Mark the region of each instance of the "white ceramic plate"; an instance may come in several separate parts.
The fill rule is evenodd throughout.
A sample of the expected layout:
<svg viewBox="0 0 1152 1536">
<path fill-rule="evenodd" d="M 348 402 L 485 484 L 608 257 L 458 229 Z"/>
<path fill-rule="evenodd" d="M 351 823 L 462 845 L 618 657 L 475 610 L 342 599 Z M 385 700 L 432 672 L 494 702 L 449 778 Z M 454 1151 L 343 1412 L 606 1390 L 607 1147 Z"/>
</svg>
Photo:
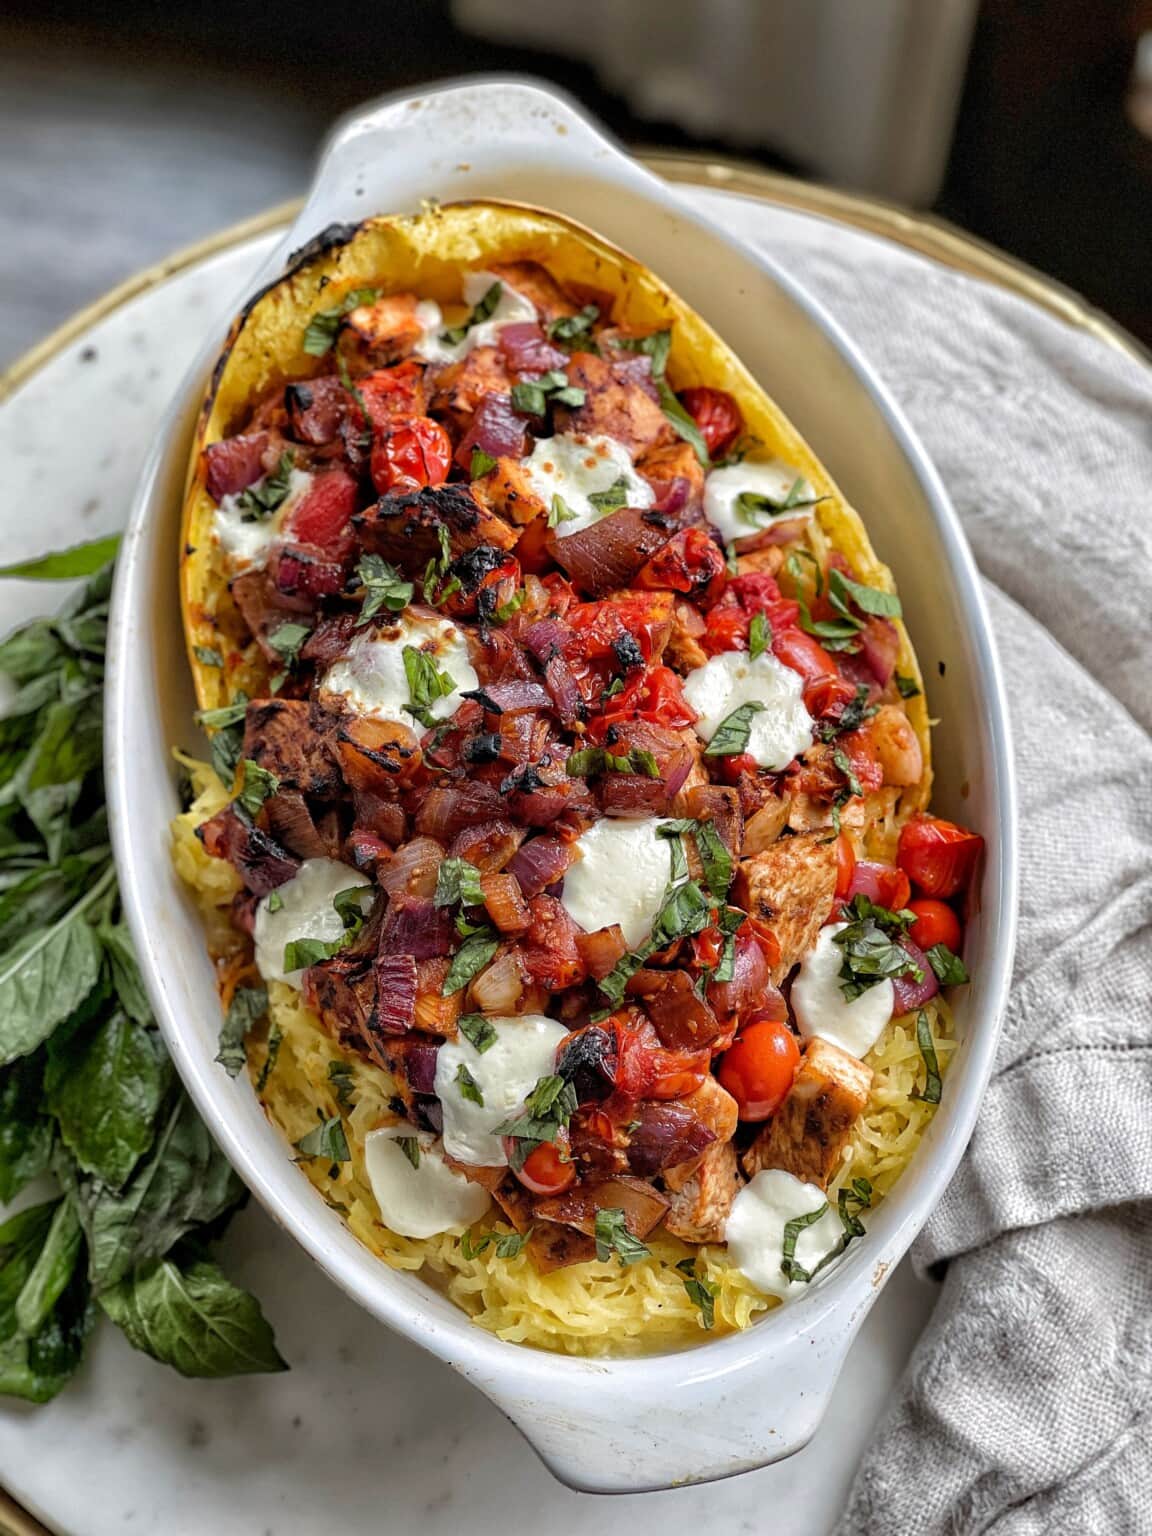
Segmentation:
<svg viewBox="0 0 1152 1536">
<path fill-rule="evenodd" d="M 258 1197 L 337 1281 L 375 1315 L 454 1367 L 501 1406 L 563 1481 L 597 1491 L 632 1491 L 727 1475 L 789 1455 L 812 1437 L 850 1343 L 884 1280 L 938 1197 L 967 1141 L 991 1063 L 1012 951 L 1014 810 L 1001 688 L 972 562 L 937 478 L 883 389 L 837 329 L 787 277 L 698 216 L 689 205 L 627 159 L 564 101 L 525 84 L 474 84 L 381 104 L 338 129 L 302 216 L 262 269 L 265 280 L 279 272 L 285 254 L 328 223 L 378 209 L 414 207 L 422 196 L 516 195 L 582 218 L 653 266 L 724 334 L 806 434 L 864 516 L 881 554 L 893 565 L 920 655 L 947 663 L 932 698 L 948 723 L 937 739 L 938 806 L 977 827 L 989 844 L 980 913 L 968 932 L 973 981 L 956 1011 L 963 1044 L 950 1073 L 948 1095 L 912 1167 L 844 1261 L 800 1298 L 746 1334 L 644 1361 L 571 1361 L 520 1349 L 485 1335 L 417 1279 L 392 1272 L 361 1247 L 293 1167 L 245 1082 L 228 1080 L 214 1064 L 219 1007 L 197 920 L 166 859 L 167 824 L 175 806 L 168 749 L 188 736 L 191 705 L 175 601 L 178 510 L 190 424 L 225 320 L 207 329 L 203 354 L 179 392 L 142 480 L 120 564 L 110 647 L 107 776 L 122 888 L 154 1005 L 176 1062 L 209 1125 Z"/>
</svg>

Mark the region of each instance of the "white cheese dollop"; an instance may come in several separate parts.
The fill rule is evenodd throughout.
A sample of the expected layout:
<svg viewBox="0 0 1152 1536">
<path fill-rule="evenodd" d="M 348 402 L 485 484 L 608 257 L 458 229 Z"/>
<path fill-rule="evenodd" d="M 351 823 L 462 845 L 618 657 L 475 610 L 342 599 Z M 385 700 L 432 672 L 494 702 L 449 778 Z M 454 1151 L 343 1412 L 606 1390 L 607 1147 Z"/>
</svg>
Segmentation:
<svg viewBox="0 0 1152 1536">
<path fill-rule="evenodd" d="M 844 1227 L 819 1187 L 802 1182 L 783 1170 L 763 1170 L 738 1192 L 727 1219 L 725 1234 L 729 1257 L 754 1285 L 766 1293 L 785 1298 L 803 1291 L 808 1282 L 787 1279 L 781 1268 L 786 1223 L 826 1206 L 818 1220 L 799 1230 L 793 1257 L 802 1268 L 811 1272 L 822 1258 L 840 1244 Z"/>
<path fill-rule="evenodd" d="M 464 633 L 447 619 L 405 613 L 395 622 L 357 635 L 345 656 L 328 670 L 319 684 L 324 691 L 342 696 L 353 713 L 404 724 L 419 734 L 424 728 L 406 708 L 411 700 L 403 653 L 406 645 L 426 653 L 439 671 L 449 676 L 456 685 L 451 692 L 430 702 L 430 714 L 438 721 L 448 719 L 461 704 L 460 692 L 476 688 L 480 681 L 471 663 Z"/>
<path fill-rule="evenodd" d="M 303 971 L 286 972 L 283 965 L 285 946 L 292 941 L 305 938 L 333 942 L 345 932 L 343 920 L 333 905 L 334 896 L 351 887 L 367 887 L 371 883 L 364 874 L 338 861 L 321 858 L 304 860 L 294 877 L 260 900 L 255 912 L 254 935 L 257 965 L 265 981 L 282 981 L 298 989 Z"/>
<path fill-rule="evenodd" d="M 742 492 L 767 496 L 775 503 L 785 502 L 800 476 L 795 469 L 780 460 L 761 462 L 744 461 L 713 470 L 706 476 L 704 505 L 706 517 L 720 532 L 726 542 L 750 536 L 770 525 L 760 520 L 750 521 L 738 511 L 736 503 Z M 781 517 L 810 519 L 813 509 L 798 507 Z M 797 499 L 809 499 L 813 494 L 811 486 L 802 479 L 796 491 Z"/>
<path fill-rule="evenodd" d="M 369 1132 L 365 1139 L 365 1168 L 385 1226 L 401 1236 L 418 1239 L 463 1231 L 484 1215 L 490 1204 L 489 1192 L 446 1164 L 437 1138 L 402 1122 Z M 416 1141 L 419 1159 L 415 1166 L 399 1142 L 409 1138 Z"/>
<path fill-rule="evenodd" d="M 596 823 L 575 843 L 580 856 L 565 874 L 561 902 L 570 915 L 586 932 L 619 923 L 629 949 L 635 949 L 648 937 L 670 882 L 672 853 L 669 840 L 657 834 L 664 820 L 656 818 L 633 819 L 607 818 Z"/>
<path fill-rule="evenodd" d="M 486 295 L 494 283 L 501 282 L 501 294 L 491 316 L 470 329 L 458 343 L 446 342 L 441 338 L 447 329 L 440 306 L 432 300 L 423 300 L 416 305 L 416 316 L 423 329 L 423 335 L 414 348 L 417 357 L 431 363 L 448 363 L 457 361 L 473 349 L 496 343 L 500 329 L 506 324 L 532 322 L 537 319 L 537 312 L 531 301 L 493 273 L 481 270 L 466 273 L 463 280 L 463 299 L 471 311 Z"/>
<path fill-rule="evenodd" d="M 704 665 L 692 671 L 682 685 L 685 699 L 700 717 L 694 728 L 703 741 L 710 742 L 720 724 L 742 704 L 754 702 L 764 706 L 750 717 L 747 751 L 761 767 L 780 772 L 813 744 L 813 722 L 803 702 L 803 680 L 799 673 L 782 663 L 767 649 L 753 661 L 748 652 L 722 652 L 710 658 Z"/>
<path fill-rule="evenodd" d="M 221 501 L 214 516 L 213 529 L 215 538 L 236 568 L 251 568 L 266 563 L 269 549 L 281 536 L 281 531 L 290 514 L 311 486 L 313 477 L 310 473 L 292 468 L 288 483 L 288 493 L 281 505 L 267 517 L 246 520 L 239 506 L 240 495 L 227 495 Z"/>
<path fill-rule="evenodd" d="M 479 1051 L 463 1036 L 443 1044 L 438 1052 L 434 1088 L 443 1108 L 443 1146 L 453 1158 L 470 1165 L 490 1167 L 507 1165 L 502 1139 L 493 1133 L 498 1125 L 515 1116 L 540 1078 L 553 1074 L 557 1048 L 569 1033 L 561 1023 L 542 1015 L 528 1014 L 522 1016 L 492 1017 L 488 1020 L 495 1030 L 496 1038 L 484 1052 Z M 461 1065 L 468 1070 L 484 1102 L 479 1104 L 464 1096 L 458 1076 Z"/>
<path fill-rule="evenodd" d="M 608 491 L 621 479 L 626 483 L 625 506 L 643 509 L 651 506 L 655 499 L 654 492 L 646 480 L 636 472 L 627 449 L 618 441 L 601 435 L 558 434 L 538 442 L 522 466 L 532 488 L 551 511 L 554 496 L 558 494 L 573 517 L 557 523 L 554 530 L 557 538 L 564 538 L 591 526 L 611 513 L 599 508 L 589 499 L 591 495 Z"/>
<path fill-rule="evenodd" d="M 803 958 L 791 989 L 791 1003 L 801 1034 L 806 1038 L 816 1035 L 831 1042 L 855 1057 L 862 1058 L 876 1042 L 892 1015 L 894 1007 L 894 990 L 891 980 L 884 978 L 850 1001 L 844 997 L 839 972 L 844 958 L 843 951 L 833 940 L 846 925 L 838 922 L 822 928 L 814 948 Z"/>
</svg>

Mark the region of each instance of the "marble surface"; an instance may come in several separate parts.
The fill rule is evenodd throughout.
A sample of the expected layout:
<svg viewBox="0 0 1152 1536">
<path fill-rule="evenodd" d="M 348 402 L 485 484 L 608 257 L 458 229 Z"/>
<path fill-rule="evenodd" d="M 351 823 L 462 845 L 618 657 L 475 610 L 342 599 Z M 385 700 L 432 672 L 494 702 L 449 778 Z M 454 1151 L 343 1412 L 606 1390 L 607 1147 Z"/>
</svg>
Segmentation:
<svg viewBox="0 0 1152 1536">
<path fill-rule="evenodd" d="M 371 1321 L 331 1284 L 262 1212 L 251 1207 L 236 1220 L 225 1245 L 228 1267 L 261 1297 L 292 1370 L 285 1375 L 189 1383 L 131 1350 L 114 1329 L 101 1327 L 81 1375 L 56 1402 L 38 1410 L 0 1400 L 0 1481 L 53 1529 L 71 1536 L 160 1531 L 169 1536 L 313 1536 L 319 1528 L 348 1534 L 418 1525 L 429 1536 L 469 1529 L 482 1536 L 539 1522 L 541 1510 L 573 1536 L 616 1536 L 669 1519 L 701 1532 L 759 1532 L 769 1520 L 775 1536 L 823 1536 L 835 1520 L 857 1461 L 933 1305 L 936 1292 L 902 1265 L 889 1282 L 849 1355 L 827 1418 L 811 1444 L 788 1462 L 707 1487 L 606 1499 L 572 1492 L 556 1484 L 503 1416 L 454 1373 Z M 254 241 L 179 275 L 126 305 L 52 360 L 0 408 L 0 462 L 5 465 L 0 512 L 0 562 L 111 531 L 121 524 L 150 434 L 209 316 L 228 304 L 268 245 Z M 710 194 L 699 196 L 766 242 L 785 237 L 801 216 Z M 63 595 L 25 582 L 0 587 L 0 628 L 5 629 Z M 829 239 L 864 238 L 829 228 Z"/>
</svg>

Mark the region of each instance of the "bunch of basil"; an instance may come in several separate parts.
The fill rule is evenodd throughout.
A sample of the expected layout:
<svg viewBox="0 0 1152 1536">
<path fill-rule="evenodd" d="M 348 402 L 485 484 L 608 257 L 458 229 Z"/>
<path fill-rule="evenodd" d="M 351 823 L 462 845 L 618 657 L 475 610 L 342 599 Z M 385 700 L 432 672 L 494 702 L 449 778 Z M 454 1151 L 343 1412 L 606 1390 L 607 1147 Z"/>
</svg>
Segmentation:
<svg viewBox="0 0 1152 1536">
<path fill-rule="evenodd" d="M 1 571 L 0 575 L 92 578 L 55 619 L 37 619 L 0 642 L 0 949 L 0 1202 L 7 1204 L 33 1181 L 57 1192 L 0 1224 L 0 1392 L 43 1403 L 58 1393 L 77 1369 L 98 1310 L 113 1319 L 133 1346 L 193 1377 L 285 1369 L 256 1299 L 230 1282 L 208 1253 L 246 1193 L 181 1089 L 151 1015 L 118 900 L 101 775 L 104 656 L 114 542 L 104 541 Z"/>
</svg>

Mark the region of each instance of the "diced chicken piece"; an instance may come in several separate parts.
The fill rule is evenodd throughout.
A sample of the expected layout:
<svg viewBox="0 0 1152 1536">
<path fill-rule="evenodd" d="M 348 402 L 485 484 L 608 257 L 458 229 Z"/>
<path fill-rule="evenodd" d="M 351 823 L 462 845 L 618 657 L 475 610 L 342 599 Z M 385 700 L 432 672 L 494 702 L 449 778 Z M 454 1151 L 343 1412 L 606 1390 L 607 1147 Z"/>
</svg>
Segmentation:
<svg viewBox="0 0 1152 1536">
<path fill-rule="evenodd" d="M 484 543 L 505 551 L 515 546 L 519 532 L 477 502 L 468 485 L 447 484 L 413 491 L 392 491 L 352 520 L 365 552 L 376 553 L 412 575 L 422 575 L 428 559 L 440 556 L 439 529 L 444 526 L 449 532 L 452 557 Z"/>
<path fill-rule="evenodd" d="M 701 1243 L 723 1241 L 724 1227 L 735 1198 L 743 1182 L 739 1169 L 735 1146 L 730 1141 L 711 1145 L 705 1152 L 694 1172 L 675 1189 L 663 1224 L 668 1232 L 688 1242 Z"/>
<path fill-rule="evenodd" d="M 774 796 L 769 799 L 745 821 L 743 853 L 745 857 L 751 857 L 764 852 L 775 843 L 788 823 L 790 801 L 787 796 Z"/>
<path fill-rule="evenodd" d="M 831 910 L 836 882 L 836 842 L 821 831 L 779 839 L 763 852 L 741 863 L 735 886 L 736 902 L 772 929 L 780 945 L 780 958 L 771 975 L 777 985 L 812 947 Z"/>
<path fill-rule="evenodd" d="M 510 393 L 514 381 L 501 351 L 496 346 L 481 346 L 466 354 L 463 359 L 439 370 L 436 374 L 431 406 L 432 410 L 444 410 L 467 416 L 472 413 L 483 396 L 490 393 Z"/>
<path fill-rule="evenodd" d="M 657 399 L 640 384 L 618 376 L 610 362 L 594 354 L 576 353 L 566 370 L 569 385 L 585 390 L 585 403 L 578 407 L 556 406 L 554 413 L 557 431 L 608 436 L 620 442 L 634 455 L 652 447 L 673 442 L 676 437 Z"/>
<path fill-rule="evenodd" d="M 868 726 L 883 771 L 885 784 L 903 787 L 919 783 L 923 773 L 923 757 L 919 739 L 903 708 L 895 704 L 885 704 L 880 707 Z"/>
<path fill-rule="evenodd" d="M 837 1169 L 854 1126 L 868 1101 L 873 1073 L 865 1064 L 830 1042 L 815 1036 L 809 1041 L 787 1098 L 744 1155 L 743 1166 L 749 1177 L 764 1169 L 781 1169 L 804 1181 L 825 1188 Z"/>
<path fill-rule="evenodd" d="M 487 270 L 534 305 L 543 321 L 547 322 L 561 317 L 574 315 L 579 307 L 565 293 L 549 272 L 537 262 L 526 260 L 491 265 Z"/>
<path fill-rule="evenodd" d="M 900 794 L 899 788 L 889 786 L 871 792 L 862 798 L 853 796 L 840 807 L 840 825 L 848 830 L 860 832 L 889 816 Z M 796 833 L 808 833 L 825 828 L 825 835 L 830 837 L 834 825 L 833 806 L 829 800 L 817 798 L 807 794 L 799 793 L 792 795 L 787 808 L 787 826 Z"/>
<path fill-rule="evenodd" d="M 740 576 L 759 573 L 775 576 L 780 569 L 785 559 L 785 551 L 777 545 L 768 545 L 737 557 L 737 571 Z"/>
<path fill-rule="evenodd" d="M 333 798 L 340 788 L 341 778 L 335 755 L 335 719 L 322 708 L 305 700 L 271 699 L 250 704 L 246 712 L 242 755 L 276 776 L 282 788 L 321 798 Z"/>
<path fill-rule="evenodd" d="M 492 1191 L 494 1199 L 510 1223 L 522 1234 L 532 1229 L 525 1249 L 538 1272 L 547 1273 L 558 1268 L 595 1259 L 595 1239 L 569 1226 L 540 1218 L 534 1213 L 531 1200 L 522 1186 L 510 1175 L 503 1182 Z"/>
<path fill-rule="evenodd" d="M 678 479 L 686 481 L 687 507 L 702 509 L 704 493 L 704 470 L 695 452 L 687 442 L 677 438 L 675 442 L 653 447 L 641 454 L 635 467 L 650 483 L 659 500 L 670 493 L 674 481 Z"/>
<path fill-rule="evenodd" d="M 698 610 L 691 605 L 677 601 L 673 613 L 672 628 L 663 659 L 667 665 L 685 674 L 705 664 L 708 658 L 706 653 L 698 642 L 705 629 L 704 621 Z"/>
<path fill-rule="evenodd" d="M 417 316 L 417 296 L 411 292 L 382 297 L 373 303 L 359 306 L 348 314 L 344 323 L 344 340 L 353 338 L 375 361 L 390 361 L 408 355 L 423 333 L 423 328 Z"/>
<path fill-rule="evenodd" d="M 697 1091 L 675 1102 L 693 1112 L 715 1135 L 717 1142 L 731 1141 L 737 1128 L 739 1113 L 736 1101 L 713 1076 L 707 1076 Z M 676 1188 L 695 1170 L 696 1162 L 689 1162 L 667 1171 L 666 1180 L 670 1188 Z"/>
<path fill-rule="evenodd" d="M 547 513 L 545 504 L 535 491 L 527 474 L 520 462 L 510 457 L 500 457 L 489 474 L 472 482 L 473 495 L 488 508 L 519 525 L 524 525 Z"/>
</svg>

